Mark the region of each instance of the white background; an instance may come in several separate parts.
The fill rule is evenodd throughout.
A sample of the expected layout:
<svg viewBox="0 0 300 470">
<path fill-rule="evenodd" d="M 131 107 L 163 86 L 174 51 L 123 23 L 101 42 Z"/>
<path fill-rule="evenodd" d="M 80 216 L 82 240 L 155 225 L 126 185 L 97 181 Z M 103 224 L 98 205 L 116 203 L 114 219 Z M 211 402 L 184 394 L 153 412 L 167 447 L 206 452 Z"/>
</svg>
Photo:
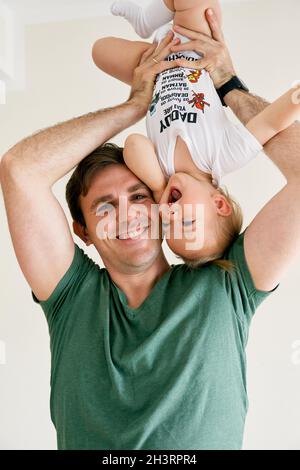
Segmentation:
<svg viewBox="0 0 300 470">
<path fill-rule="evenodd" d="M 0 0 L 0 5 L 8 6 L 13 24 L 10 36 L 4 28 L 5 18 L 0 16 L 0 78 L 5 78 L 8 88 L 5 105 L 0 105 L 0 155 L 21 139 L 37 130 L 94 110 L 115 105 L 127 99 L 130 88 L 99 71 L 91 61 L 91 46 L 97 38 L 112 35 L 133 39 L 137 38 L 127 21 L 109 15 L 109 1 L 84 0 L 45 1 L 29 0 Z M 32 301 L 30 290 L 16 261 L 9 234 L 3 202 L 0 197 L 1 228 L 0 235 L 0 277 L 1 281 L 0 322 L 0 449 L 56 449 L 56 434 L 50 419 L 49 408 L 50 352 L 47 326 L 42 309 Z M 250 406 L 245 430 L 244 449 L 300 449 L 300 411 L 299 402 L 300 380 L 300 314 L 298 295 L 300 270 L 298 256 L 278 288 L 258 309 L 252 323 L 248 347 L 248 387 Z M 260 0 L 256 1 L 223 2 L 224 31 L 237 71 L 253 92 L 272 101 L 287 89 L 293 81 L 300 79 L 299 59 L 300 35 L 300 0 Z M 284 184 L 284 179 L 269 159 L 262 154 L 245 168 L 225 178 L 224 183 L 241 203 L 245 216 L 244 228 L 262 207 Z M 64 196 L 66 177 L 55 185 L 54 191 L 70 219 Z M 121 145 L 129 131 L 145 132 L 144 121 L 117 136 L 113 141 Z M 85 248 L 86 253 L 102 265 L 97 252 L 93 247 Z M 167 251 L 170 263 L 179 262 Z M 81 241 L 75 235 L 75 241 L 83 248 Z M 8 68 L 8 58 L 13 66 Z"/>
</svg>

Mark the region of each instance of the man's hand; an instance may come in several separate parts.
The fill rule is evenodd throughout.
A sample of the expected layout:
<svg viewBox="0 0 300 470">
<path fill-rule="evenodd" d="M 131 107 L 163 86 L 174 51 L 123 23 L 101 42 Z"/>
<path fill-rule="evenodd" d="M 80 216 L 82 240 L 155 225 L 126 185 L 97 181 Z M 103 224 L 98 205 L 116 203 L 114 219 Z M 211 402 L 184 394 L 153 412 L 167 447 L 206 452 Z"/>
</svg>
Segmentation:
<svg viewBox="0 0 300 470">
<path fill-rule="evenodd" d="M 134 71 L 131 91 L 128 102 L 137 105 L 142 117 L 146 114 L 152 99 L 155 79 L 158 74 L 168 69 L 180 66 L 181 62 L 180 60 L 168 61 L 163 60 L 171 53 L 171 48 L 181 41 L 178 39 L 173 40 L 174 34 L 171 30 L 158 46 L 155 42 L 142 56 L 139 65 Z"/>
<path fill-rule="evenodd" d="M 224 37 L 213 10 L 207 9 L 205 13 L 211 31 L 212 37 L 206 35 L 202 33 L 192 31 L 188 29 L 175 25 L 173 30 L 191 39 L 191 41 L 189 42 L 174 46 L 171 49 L 172 52 L 187 51 L 194 51 L 204 56 L 201 59 L 193 62 L 193 68 L 198 69 L 204 69 L 209 72 L 216 88 L 220 87 L 228 81 L 232 76 L 236 75 L 230 55 L 224 40 Z M 191 68 L 191 62 L 186 60 L 181 59 L 181 66 L 187 67 Z"/>
</svg>

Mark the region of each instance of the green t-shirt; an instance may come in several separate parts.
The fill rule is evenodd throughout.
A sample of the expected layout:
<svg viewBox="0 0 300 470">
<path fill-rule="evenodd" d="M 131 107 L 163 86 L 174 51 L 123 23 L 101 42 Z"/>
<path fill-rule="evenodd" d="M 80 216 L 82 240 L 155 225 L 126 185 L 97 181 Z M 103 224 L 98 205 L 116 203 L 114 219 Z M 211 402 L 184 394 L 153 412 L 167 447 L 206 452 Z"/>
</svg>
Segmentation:
<svg viewBox="0 0 300 470">
<path fill-rule="evenodd" d="M 48 300 L 39 302 L 46 316 L 49 328 L 51 352 L 51 394 L 50 403 L 51 417 L 57 432 L 58 449 L 139 449 L 156 450 L 241 449 L 245 418 L 248 405 L 246 386 L 246 364 L 245 349 L 250 321 L 258 305 L 273 291 L 265 292 L 256 290 L 246 263 L 243 242 L 245 230 L 228 249 L 225 258 L 235 261 L 239 274 L 229 274 L 213 264 L 190 271 L 185 264 L 173 265 L 159 280 L 141 306 L 135 309 L 127 307 L 126 296 L 113 282 L 105 268 L 101 268 L 76 244 L 73 262 Z M 32 292 L 33 300 L 38 301 Z"/>
</svg>

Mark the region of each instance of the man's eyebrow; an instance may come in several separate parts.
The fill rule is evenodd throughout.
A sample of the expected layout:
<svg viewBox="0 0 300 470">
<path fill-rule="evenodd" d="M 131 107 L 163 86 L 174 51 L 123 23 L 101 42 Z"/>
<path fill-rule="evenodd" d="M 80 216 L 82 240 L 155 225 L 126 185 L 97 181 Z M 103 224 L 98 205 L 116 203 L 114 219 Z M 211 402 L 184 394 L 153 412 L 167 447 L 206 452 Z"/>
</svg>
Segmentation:
<svg viewBox="0 0 300 470">
<path fill-rule="evenodd" d="M 90 212 L 94 212 L 93 211 L 97 206 L 99 203 L 104 202 L 111 201 L 114 199 L 114 195 L 112 194 L 108 194 L 106 195 L 100 196 L 94 199 L 90 207 Z M 148 186 L 143 183 L 138 183 L 134 185 L 127 188 L 127 192 L 130 193 L 132 193 L 140 189 L 145 189 L 150 193 L 151 191 Z"/>
</svg>

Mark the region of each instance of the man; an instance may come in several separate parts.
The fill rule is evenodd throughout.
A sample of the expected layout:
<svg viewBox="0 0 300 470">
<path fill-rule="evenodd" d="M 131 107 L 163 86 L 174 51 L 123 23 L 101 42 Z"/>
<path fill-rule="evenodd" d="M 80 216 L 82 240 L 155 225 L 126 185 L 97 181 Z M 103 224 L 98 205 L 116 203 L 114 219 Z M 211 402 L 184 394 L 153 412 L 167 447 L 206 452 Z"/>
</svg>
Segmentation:
<svg viewBox="0 0 300 470">
<path fill-rule="evenodd" d="M 237 266 L 237 274 L 231 275 L 212 264 L 190 272 L 184 265 L 169 266 L 161 249 L 161 240 L 149 237 L 130 240 L 127 227 L 117 214 L 116 228 L 119 238 L 98 238 L 97 231 L 99 220 L 96 209 L 107 203 L 118 209 L 122 201 L 127 202 L 126 215 L 133 231 L 138 222 L 138 204 L 146 207 L 145 230 L 151 223 L 152 194 L 122 163 L 121 157 L 113 157 L 122 164 L 112 164 L 110 156 L 103 156 L 109 164 L 90 177 L 88 188 L 72 201 L 72 185 L 68 185 L 68 203 L 79 211 L 73 225 L 74 231 L 87 245 L 94 244 L 107 268 L 101 269 L 74 243 L 66 218 L 51 189 L 54 183 L 80 163 L 86 172 L 79 181 L 84 180 L 89 170 L 82 161 L 106 141 L 144 116 L 151 101 L 154 80 L 157 73 L 177 64 L 163 62 L 171 48 L 169 36 L 157 50 L 149 50 L 135 71 L 130 98 L 121 105 L 86 115 L 52 127 L 24 140 L 7 152 L 1 163 L 1 181 L 11 236 L 18 261 L 36 300 L 41 304 L 47 318 L 51 340 L 51 416 L 57 431 L 58 449 L 241 449 L 247 405 L 245 366 L 245 349 L 250 321 L 258 305 L 274 290 L 300 247 L 300 206 L 299 202 L 300 162 L 299 157 L 300 145 L 299 124 L 294 125 L 267 144 L 265 151 L 286 177 L 287 185 L 273 197 L 232 245 L 225 256 Z M 235 73 L 221 33 L 214 17 L 207 15 L 214 39 L 190 32 L 192 47 L 204 53 L 204 59 L 217 89 L 227 83 Z M 225 101 L 244 123 L 262 110 L 266 102 L 243 91 L 233 89 L 225 95 Z M 153 56 L 160 62 L 154 65 Z"/>
</svg>

